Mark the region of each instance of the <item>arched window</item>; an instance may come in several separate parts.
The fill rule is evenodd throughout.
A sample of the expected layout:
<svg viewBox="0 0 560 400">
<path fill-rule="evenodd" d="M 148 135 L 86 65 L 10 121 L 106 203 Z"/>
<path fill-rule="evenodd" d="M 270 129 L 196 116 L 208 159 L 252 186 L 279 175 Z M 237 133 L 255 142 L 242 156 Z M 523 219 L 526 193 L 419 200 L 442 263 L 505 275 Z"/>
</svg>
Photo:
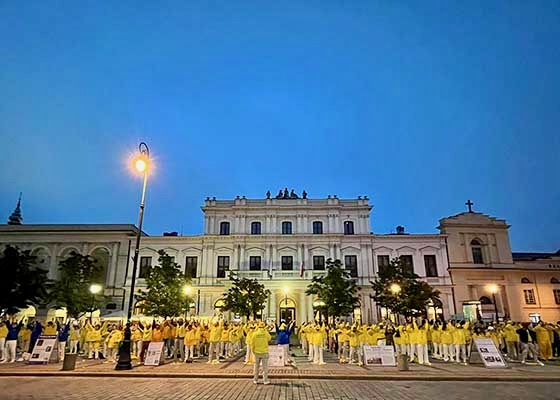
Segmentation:
<svg viewBox="0 0 560 400">
<path fill-rule="evenodd" d="M 230 223 L 225 221 L 220 223 L 220 235 L 229 235 L 230 233 Z"/>
<path fill-rule="evenodd" d="M 551 277 L 550 283 L 553 284 L 559 284 L 560 282 L 557 278 L 553 277 L 552 279 Z"/>
<path fill-rule="evenodd" d="M 526 278 L 528 277 L 524 277 L 521 279 L 521 283 L 527 284 L 531 283 L 530 279 Z"/>
<path fill-rule="evenodd" d="M 482 246 L 480 242 L 476 239 L 471 240 L 471 247 L 473 259 L 473 263 L 476 264 L 484 264 L 484 261 L 482 251 Z"/>
<path fill-rule="evenodd" d="M 313 224 L 313 234 L 323 234 L 323 223 L 320 221 L 314 221 Z"/>
<path fill-rule="evenodd" d="M 487 305 L 492 304 L 492 302 L 490 298 L 486 296 L 481 296 L 479 300 L 482 306 L 483 305 Z"/>
<path fill-rule="evenodd" d="M 282 234 L 292 234 L 292 223 L 288 221 L 284 221 L 283 223 L 282 221 Z"/>
<path fill-rule="evenodd" d="M 252 222 L 251 225 L 251 234 L 254 235 L 260 235 L 261 233 L 261 223 L 259 222 Z"/>
<path fill-rule="evenodd" d="M 344 224 L 344 234 L 347 235 L 353 235 L 354 233 L 354 226 L 353 221 L 345 221 Z"/>
</svg>

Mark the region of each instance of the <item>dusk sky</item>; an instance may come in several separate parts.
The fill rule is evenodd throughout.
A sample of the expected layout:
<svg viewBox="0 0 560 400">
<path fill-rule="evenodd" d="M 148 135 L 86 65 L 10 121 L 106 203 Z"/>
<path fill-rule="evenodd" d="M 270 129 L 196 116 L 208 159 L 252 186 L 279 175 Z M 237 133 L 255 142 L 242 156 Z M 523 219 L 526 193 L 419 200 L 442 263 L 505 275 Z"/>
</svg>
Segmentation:
<svg viewBox="0 0 560 400">
<path fill-rule="evenodd" d="M 136 150 L 140 141 L 147 141 L 157 166 L 149 181 L 144 230 L 153 235 L 168 231 L 201 234 L 203 218 L 200 208 L 206 196 L 264 198 L 267 189 L 276 194 L 280 188 L 306 190 L 311 198 L 369 196 L 372 206 L 372 230 L 377 233 L 391 233 L 400 224 L 413 233 L 435 233 L 440 218 L 466 211 L 465 201 L 471 198 L 477 211 L 508 220 L 513 251 L 557 251 L 560 247 L 560 1 L 541 1 L 405 1 L 225 1 L 91 1 L 0 1 L 0 212 L 4 224 L 22 191 L 24 223 L 136 223 L 141 181 L 127 170 L 127 156 Z"/>
</svg>

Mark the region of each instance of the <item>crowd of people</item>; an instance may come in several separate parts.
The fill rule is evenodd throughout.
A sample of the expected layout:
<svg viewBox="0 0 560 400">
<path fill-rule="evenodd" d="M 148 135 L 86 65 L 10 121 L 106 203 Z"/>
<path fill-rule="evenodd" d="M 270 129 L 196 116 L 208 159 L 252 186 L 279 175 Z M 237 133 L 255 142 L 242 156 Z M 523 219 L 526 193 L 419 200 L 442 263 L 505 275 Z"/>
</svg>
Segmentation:
<svg viewBox="0 0 560 400">
<path fill-rule="evenodd" d="M 537 324 L 506 322 L 496 324 L 474 323 L 459 321 L 428 321 L 424 319 L 409 319 L 406 323 L 398 324 L 387 321 L 369 325 L 339 321 L 332 323 L 310 322 L 296 328 L 294 323 L 266 323 L 262 321 L 228 322 L 222 318 L 186 320 L 184 318 L 146 321 L 132 321 L 131 326 L 132 357 L 144 362 L 149 344 L 153 342 L 163 342 L 163 358 L 191 364 L 195 359 L 203 359 L 210 364 L 217 364 L 224 360 L 235 358 L 245 349 L 245 364 L 263 363 L 263 357 L 257 356 L 262 349 L 262 343 L 254 344 L 254 337 L 267 338 L 262 332 L 268 332 L 268 343 L 274 335 L 276 343 L 285 347 L 284 359 L 291 362 L 288 350 L 292 333 L 296 332 L 303 352 L 311 363 L 325 365 L 324 351 L 334 354 L 340 363 L 362 364 L 364 345 L 385 345 L 394 346 L 395 354 L 407 356 L 411 362 L 428 365 L 434 360 L 467 364 L 471 352 L 473 340 L 479 338 L 490 338 L 509 360 L 524 363 L 529 358 L 539 365 L 555 357 L 560 359 L 560 322 L 553 324 L 541 322 Z M 6 320 L 0 321 L 0 362 L 13 362 L 24 359 L 23 354 L 30 353 L 39 335 L 57 335 L 59 359 L 63 359 L 65 353 L 78 353 L 93 359 L 103 358 L 108 362 L 116 362 L 119 347 L 124 338 L 124 328 L 122 324 L 85 319 L 80 321 L 50 322 L 44 324 L 37 320 L 29 323 Z"/>
</svg>

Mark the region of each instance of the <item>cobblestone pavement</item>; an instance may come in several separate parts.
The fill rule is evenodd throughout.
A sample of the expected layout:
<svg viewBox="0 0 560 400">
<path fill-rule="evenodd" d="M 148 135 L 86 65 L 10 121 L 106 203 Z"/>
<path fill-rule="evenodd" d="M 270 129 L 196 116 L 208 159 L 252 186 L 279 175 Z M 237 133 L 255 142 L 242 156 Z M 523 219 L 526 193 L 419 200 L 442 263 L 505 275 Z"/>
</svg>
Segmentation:
<svg viewBox="0 0 560 400">
<path fill-rule="evenodd" d="M 112 379 L 108 378 L 56 377 L 2 377 L 0 381 L 0 400 L 39 399 L 101 399 L 105 400 L 120 399 L 170 399 L 252 400 L 256 399 L 277 400 L 347 400 L 351 399 L 386 400 L 428 400 L 443 398 L 456 400 L 497 399 L 514 399 L 549 400 L 560 399 L 560 383 L 502 383 L 480 382 L 419 382 L 403 381 L 397 382 L 332 380 L 328 381 L 310 380 L 273 380 L 267 387 L 261 384 L 255 385 L 249 380 L 231 379 L 133 378 Z"/>
</svg>

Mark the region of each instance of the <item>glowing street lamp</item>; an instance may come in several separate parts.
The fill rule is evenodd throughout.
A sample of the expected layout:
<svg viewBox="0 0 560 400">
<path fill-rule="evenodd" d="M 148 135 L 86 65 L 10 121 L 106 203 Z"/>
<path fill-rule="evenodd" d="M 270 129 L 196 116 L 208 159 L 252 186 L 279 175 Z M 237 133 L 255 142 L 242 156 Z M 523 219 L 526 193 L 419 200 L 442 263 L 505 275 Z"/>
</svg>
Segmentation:
<svg viewBox="0 0 560 400">
<path fill-rule="evenodd" d="M 150 162 L 149 149 L 146 143 L 142 142 L 139 145 L 139 152 L 133 161 L 133 166 L 135 170 L 143 175 L 143 181 L 139 211 L 138 227 L 133 261 L 132 275 L 127 315 L 127 320 L 123 342 L 119 349 L 118 363 L 115 368 L 117 370 L 128 370 L 132 369 L 131 359 L 130 355 L 131 349 L 131 338 L 130 321 L 132 314 L 132 310 L 134 299 L 134 295 L 139 255 L 140 242 L 142 233 L 142 226 L 144 213 L 146 189 L 147 185 L 148 171 L 150 168 Z"/>
<path fill-rule="evenodd" d="M 498 293 L 499 289 L 498 285 L 494 284 L 488 284 L 486 288 L 492 294 L 493 304 L 494 302 L 495 315 L 495 319 L 497 323 L 499 319 L 497 304 L 496 299 L 496 293 Z"/>
<path fill-rule="evenodd" d="M 393 294 L 394 295 L 398 295 L 401 291 L 402 290 L 400 285 L 396 283 L 394 283 L 390 285 L 390 290 Z"/>
<path fill-rule="evenodd" d="M 187 285 L 186 284 L 183 288 L 183 294 L 186 296 L 190 296 L 192 294 L 193 288 L 191 286 Z"/>
<path fill-rule="evenodd" d="M 89 288 L 90 293 L 91 293 L 94 295 L 98 294 L 101 292 L 102 288 L 102 286 L 98 284 L 91 284 Z"/>
</svg>

